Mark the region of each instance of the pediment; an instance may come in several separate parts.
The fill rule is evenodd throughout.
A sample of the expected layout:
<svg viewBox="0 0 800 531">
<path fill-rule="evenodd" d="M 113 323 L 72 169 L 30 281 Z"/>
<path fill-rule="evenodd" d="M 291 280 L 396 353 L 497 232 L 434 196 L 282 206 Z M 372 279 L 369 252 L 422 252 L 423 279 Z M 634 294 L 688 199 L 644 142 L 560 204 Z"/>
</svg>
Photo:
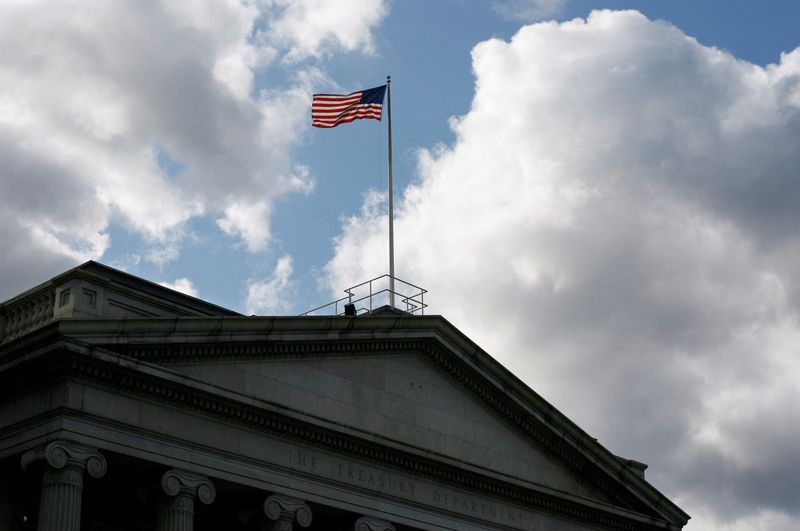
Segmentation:
<svg viewBox="0 0 800 531">
<path fill-rule="evenodd" d="M 544 495 L 543 507 L 557 498 L 567 503 L 679 522 L 687 517 L 674 505 L 665 505 L 663 495 L 642 479 L 641 473 L 624 464 L 441 317 L 388 317 L 358 318 L 245 318 L 241 317 L 113 320 L 85 322 L 61 321 L 60 333 L 140 362 L 148 376 L 166 369 L 169 380 L 197 390 L 201 401 L 214 411 L 231 410 L 231 399 L 249 410 L 234 413 L 245 420 L 278 415 L 316 430 L 315 440 L 339 436 L 368 455 L 375 451 L 391 462 L 418 466 L 424 462 L 442 464 L 444 473 L 487 489 L 511 489 L 519 495 Z M 216 393 L 225 404 L 217 408 L 208 403 Z M 127 369 L 139 370 L 135 362 L 122 362 Z M 392 462 L 392 452 L 405 457 Z M 299 433 L 296 428 L 287 427 L 288 433 Z"/>
<path fill-rule="evenodd" d="M 172 362 L 171 368 L 195 379 L 306 415 L 311 419 L 323 419 L 369 438 L 394 446 L 414 448 L 439 459 L 448 459 L 482 472 L 604 502 L 610 502 L 597 488 L 518 430 L 505 418 L 472 393 L 423 353 L 407 350 L 401 353 L 364 354 L 341 352 L 334 356 L 325 353 L 296 356 L 265 356 L 260 359 L 247 358 L 196 362 Z"/>
</svg>

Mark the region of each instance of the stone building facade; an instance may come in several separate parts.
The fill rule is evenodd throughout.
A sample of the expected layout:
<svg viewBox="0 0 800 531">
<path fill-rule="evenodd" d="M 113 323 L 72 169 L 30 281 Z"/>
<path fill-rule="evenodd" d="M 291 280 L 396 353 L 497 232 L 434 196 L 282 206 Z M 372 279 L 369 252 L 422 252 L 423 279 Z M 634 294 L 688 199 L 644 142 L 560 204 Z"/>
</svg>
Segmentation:
<svg viewBox="0 0 800 531">
<path fill-rule="evenodd" d="M 690 517 L 644 479 L 644 465 L 614 456 L 440 316 L 408 316 L 389 310 L 368 315 L 324 317 L 247 317 L 90 261 L 0 305 L 0 530 L 66 531 L 300 530 L 408 531 L 413 530 L 680 530 Z"/>
</svg>

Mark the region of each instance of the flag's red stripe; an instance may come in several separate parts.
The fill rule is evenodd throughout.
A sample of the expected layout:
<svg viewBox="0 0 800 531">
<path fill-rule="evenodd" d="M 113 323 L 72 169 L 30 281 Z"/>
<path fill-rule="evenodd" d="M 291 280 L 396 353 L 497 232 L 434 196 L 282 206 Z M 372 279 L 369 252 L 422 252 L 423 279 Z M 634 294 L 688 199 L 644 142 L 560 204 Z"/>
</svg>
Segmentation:
<svg viewBox="0 0 800 531">
<path fill-rule="evenodd" d="M 357 119 L 366 119 L 366 118 L 378 120 L 380 121 L 380 117 L 369 116 L 371 117 L 353 117 L 335 122 L 332 123 L 328 122 L 312 122 L 312 126 L 320 128 L 331 128 L 335 127 L 340 124 L 349 123 Z"/>
<path fill-rule="evenodd" d="M 361 109 L 372 110 L 380 112 L 382 108 L 382 105 L 372 104 L 364 104 L 366 105 L 361 105 L 344 107 L 340 109 L 318 109 L 312 108 L 312 115 L 317 116 L 335 116 L 349 111 L 354 108 Z"/>
<path fill-rule="evenodd" d="M 354 103 L 349 101 L 348 103 L 336 104 L 322 105 L 314 104 L 312 107 L 313 110 L 325 110 L 330 111 L 340 109 L 346 109 L 354 105 L 359 105 L 358 101 Z"/>
<path fill-rule="evenodd" d="M 379 104 L 352 104 L 350 105 L 341 106 L 335 107 L 326 107 L 322 108 L 312 107 L 312 112 L 322 112 L 326 113 L 343 112 L 352 108 L 360 108 L 381 109 L 383 105 Z"/>
<path fill-rule="evenodd" d="M 314 95 L 311 101 L 315 104 L 320 103 L 329 103 L 352 102 L 356 102 L 360 101 L 362 97 L 362 93 L 361 92 L 350 95 L 341 96 Z"/>
<path fill-rule="evenodd" d="M 380 121 L 382 117 L 378 116 L 368 115 L 370 116 L 356 116 L 344 117 L 338 120 L 334 121 L 312 121 L 312 125 L 319 127 L 334 127 L 339 124 L 348 123 L 358 119 L 372 119 Z"/>
<path fill-rule="evenodd" d="M 312 118 L 312 125 L 318 127 L 334 127 L 339 124 L 352 122 L 357 119 L 372 119 L 381 120 L 381 112 L 370 110 L 358 111 L 360 110 L 354 110 L 347 113 L 345 113 L 333 119 L 318 119 Z"/>
<path fill-rule="evenodd" d="M 343 112 L 351 108 L 361 104 L 352 104 L 348 105 L 344 105 L 333 107 L 312 107 L 312 112 L 317 112 L 334 113 Z"/>
<path fill-rule="evenodd" d="M 353 97 L 361 97 L 363 92 L 364 91 L 357 91 L 352 93 L 344 95 L 338 94 L 333 94 L 319 93 L 313 94 L 313 99 L 323 98 L 332 99 L 337 99 Z"/>
<path fill-rule="evenodd" d="M 314 100 L 312 103 L 312 108 L 342 108 L 354 105 L 360 104 L 360 97 L 355 99 L 323 101 Z"/>
<path fill-rule="evenodd" d="M 334 96 L 325 96 L 315 95 L 311 101 L 318 102 L 325 102 L 348 101 L 357 101 L 361 99 L 362 95 L 361 93 L 356 93 L 358 94 L 353 95 L 333 97 Z"/>
<path fill-rule="evenodd" d="M 312 113 L 317 112 L 343 112 L 351 108 L 359 105 L 360 99 L 356 101 L 347 101 L 339 102 L 335 104 L 319 105 L 321 104 L 312 104 Z"/>
<path fill-rule="evenodd" d="M 343 117 L 353 115 L 370 115 L 381 116 L 381 111 L 382 110 L 378 109 L 358 107 L 349 110 L 345 112 L 341 113 L 326 115 L 315 114 L 311 117 L 321 120 L 334 121 L 340 117 Z"/>
<path fill-rule="evenodd" d="M 314 122 L 325 123 L 335 123 L 339 122 L 344 119 L 354 116 L 357 118 L 372 118 L 380 120 L 381 119 L 381 115 L 377 113 L 354 113 L 340 116 L 333 119 L 321 119 L 319 118 L 311 120 Z"/>
</svg>

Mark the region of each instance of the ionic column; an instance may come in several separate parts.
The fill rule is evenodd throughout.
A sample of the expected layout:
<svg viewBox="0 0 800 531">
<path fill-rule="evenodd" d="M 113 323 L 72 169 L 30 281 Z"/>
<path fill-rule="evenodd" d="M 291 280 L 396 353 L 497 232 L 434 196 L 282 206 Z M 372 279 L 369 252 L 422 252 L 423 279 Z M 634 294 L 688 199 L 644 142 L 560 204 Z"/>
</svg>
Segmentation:
<svg viewBox="0 0 800 531">
<path fill-rule="evenodd" d="M 301 500 L 292 497 L 276 494 L 268 497 L 265 501 L 263 507 L 265 516 L 269 519 L 263 529 L 266 531 L 292 531 L 295 520 L 300 527 L 307 527 L 311 524 L 312 518 L 312 514 L 308 505 Z"/>
<path fill-rule="evenodd" d="M 376 518 L 367 516 L 363 516 L 356 521 L 354 528 L 355 531 L 395 531 L 395 527 L 390 522 Z"/>
<path fill-rule="evenodd" d="M 209 504 L 214 501 L 216 494 L 214 484 L 205 476 L 177 469 L 172 469 L 163 474 L 161 483 L 164 493 L 160 498 L 157 528 L 158 531 L 192 531 L 193 527 L 194 507 L 194 501 L 195 495 L 203 504 Z"/>
<path fill-rule="evenodd" d="M 52 442 L 42 449 L 28 451 L 22 456 L 21 463 L 24 470 L 33 463 L 41 460 L 45 461 L 37 531 L 80 531 L 81 511 L 81 501 L 83 485 L 83 474 L 85 469 L 93 478 L 100 478 L 105 474 L 107 467 L 105 458 L 97 450 L 68 441 L 61 440 Z"/>
</svg>

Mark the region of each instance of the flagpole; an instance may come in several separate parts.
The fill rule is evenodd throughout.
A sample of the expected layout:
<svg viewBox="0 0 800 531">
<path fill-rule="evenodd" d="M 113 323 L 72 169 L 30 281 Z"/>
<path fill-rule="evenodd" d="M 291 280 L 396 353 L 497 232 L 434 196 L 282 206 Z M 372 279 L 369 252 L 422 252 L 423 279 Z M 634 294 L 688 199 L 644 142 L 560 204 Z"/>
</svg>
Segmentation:
<svg viewBox="0 0 800 531">
<path fill-rule="evenodd" d="M 394 260 L 394 242 L 393 219 L 393 185 L 392 162 L 392 130 L 391 107 L 391 78 L 387 74 L 388 133 L 388 205 L 389 227 L 389 254 L 390 306 L 395 307 L 395 283 Z"/>
</svg>

